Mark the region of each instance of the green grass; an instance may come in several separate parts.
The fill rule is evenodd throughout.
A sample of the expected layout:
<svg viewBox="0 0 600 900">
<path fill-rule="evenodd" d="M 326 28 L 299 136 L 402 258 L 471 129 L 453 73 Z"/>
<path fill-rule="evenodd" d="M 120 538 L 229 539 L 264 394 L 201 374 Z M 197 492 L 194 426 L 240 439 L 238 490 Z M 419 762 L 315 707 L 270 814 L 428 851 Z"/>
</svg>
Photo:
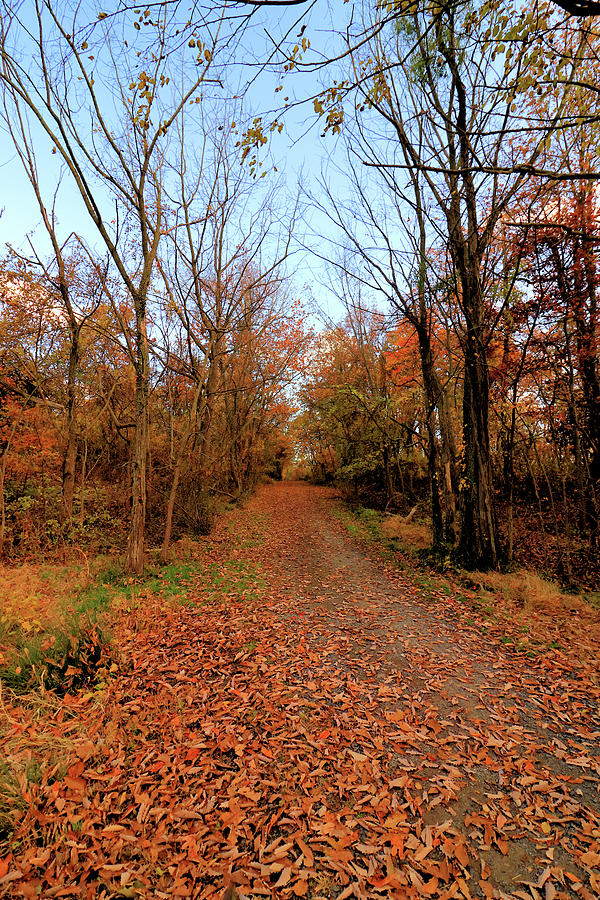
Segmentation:
<svg viewBox="0 0 600 900">
<path fill-rule="evenodd" d="M 380 524 L 382 519 L 382 514 L 376 510 L 359 506 L 354 511 L 354 515 L 364 527 L 370 538 L 376 540 L 381 540 L 383 536 L 381 530 Z"/>
<path fill-rule="evenodd" d="M 258 565 L 250 562 L 238 560 L 229 560 L 220 565 L 211 564 L 203 575 L 204 581 L 210 593 L 209 599 L 220 599 L 225 600 L 227 596 L 236 595 L 245 597 L 249 599 L 258 599 L 265 582 L 264 576 L 260 572 Z"/>
<path fill-rule="evenodd" d="M 600 591 L 587 591 L 582 594 L 582 599 L 591 606 L 596 608 L 600 608 Z"/>
<path fill-rule="evenodd" d="M 348 509 L 341 507 L 333 507 L 331 511 L 332 516 L 340 521 L 348 533 L 353 537 L 363 537 L 364 535 L 363 531 L 358 523 L 353 518 L 351 513 Z"/>
<path fill-rule="evenodd" d="M 8 649 L 6 662 L 0 669 L 0 682 L 18 694 L 42 685 L 60 690 L 62 662 L 68 658 L 75 667 L 81 662 L 82 675 L 81 687 L 85 681 L 84 672 L 97 658 L 104 679 L 110 656 L 110 636 L 104 624 L 106 612 L 111 608 L 134 608 L 145 602 L 150 595 L 157 595 L 166 600 L 193 606 L 197 603 L 218 600 L 224 601 L 233 596 L 252 600 L 260 597 L 265 581 L 256 563 L 234 559 L 202 568 L 199 563 L 181 562 L 150 568 L 141 576 L 130 576 L 122 566 L 112 561 L 104 565 L 87 585 L 75 587 L 61 602 L 60 614 L 52 625 L 39 625 L 32 630 L 12 620 L 0 620 L 0 642 Z M 97 640 L 106 648 L 106 653 L 98 651 Z M 88 676 L 93 681 L 91 669 Z"/>
<path fill-rule="evenodd" d="M 357 538 L 385 542 L 385 538 L 381 531 L 380 525 L 382 518 L 382 513 L 376 510 L 360 506 L 351 507 L 345 506 L 334 506 L 331 512 L 344 526 L 350 535 Z"/>
<path fill-rule="evenodd" d="M 264 544 L 269 529 L 271 525 L 271 516 L 267 513 L 261 513 L 259 512 L 254 514 L 252 518 L 241 531 L 237 531 L 240 525 L 231 526 L 229 530 L 231 534 L 231 527 L 233 527 L 236 543 L 239 549 L 256 549 Z"/>
<path fill-rule="evenodd" d="M 19 694 L 41 685 L 60 690 L 64 679 L 65 661 L 80 669 L 80 678 L 74 678 L 72 687 L 94 681 L 94 667 L 97 663 L 100 678 L 110 659 L 110 635 L 103 623 L 103 614 L 112 606 L 132 606 L 150 592 L 170 597 L 184 593 L 196 569 L 191 564 L 174 564 L 136 578 L 126 574 L 122 566 L 111 563 L 100 570 L 90 584 L 76 589 L 62 601 L 60 614 L 55 624 L 28 630 L 13 621 L 0 623 L 0 640 L 9 647 L 7 662 L 0 668 L 0 682 Z"/>
<path fill-rule="evenodd" d="M 264 576 L 260 573 L 258 565 L 250 562 L 233 559 L 220 564 L 212 563 L 204 568 L 198 563 L 174 563 L 146 571 L 143 576 L 135 577 L 127 574 L 122 567 L 110 566 L 100 571 L 94 583 L 80 593 L 69 609 L 77 613 L 86 613 L 94 617 L 111 606 L 135 607 L 151 594 L 159 595 L 165 599 L 178 601 L 186 605 L 195 605 L 194 586 L 200 594 L 209 594 L 208 600 L 235 594 L 244 594 L 251 598 L 257 597 L 264 584 Z"/>
<path fill-rule="evenodd" d="M 190 563 L 173 563 L 166 566 L 148 570 L 141 576 L 132 576 L 126 573 L 123 567 L 115 565 L 109 566 L 99 572 L 93 584 L 79 593 L 76 599 L 76 605 L 80 612 L 98 613 L 114 604 L 130 606 L 136 604 L 141 596 L 151 593 L 156 593 L 168 597 L 173 597 L 181 594 L 187 590 L 192 579 L 198 573 L 198 566 Z"/>
<path fill-rule="evenodd" d="M 100 679 L 111 662 L 110 634 L 89 618 L 71 619 L 44 632 L 18 636 L 6 663 L 0 670 L 0 681 L 16 693 L 25 693 L 33 688 L 42 686 L 64 693 L 94 683 Z"/>
</svg>

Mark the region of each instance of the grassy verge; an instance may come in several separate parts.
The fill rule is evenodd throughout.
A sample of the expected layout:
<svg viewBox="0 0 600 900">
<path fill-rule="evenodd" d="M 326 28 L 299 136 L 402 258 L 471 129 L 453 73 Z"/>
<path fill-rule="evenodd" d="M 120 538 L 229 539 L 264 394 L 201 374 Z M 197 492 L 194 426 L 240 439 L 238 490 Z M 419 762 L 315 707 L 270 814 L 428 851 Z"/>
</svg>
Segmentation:
<svg viewBox="0 0 600 900">
<path fill-rule="evenodd" d="M 41 783 L 63 778 L 79 747 L 89 745 L 85 715 L 81 718 L 81 708 L 103 709 L 110 680 L 118 677 L 119 667 L 127 668 L 127 658 L 119 659 L 119 619 L 130 620 L 129 611 L 143 624 L 145 607 L 192 607 L 202 607 L 209 604 L 238 604 L 259 599 L 264 593 L 265 579 L 256 556 L 270 522 L 261 515 L 239 525 L 225 523 L 225 538 L 196 540 L 186 536 L 173 544 L 171 565 L 159 566 L 157 550 L 148 552 L 148 568 L 140 578 L 126 573 L 120 560 L 105 556 L 88 559 L 83 554 L 63 564 L 38 563 L 0 569 L 0 774 L 0 850 L 15 846 L 15 828 Z M 22 721 L 31 723 L 24 741 Z M 244 651 L 251 652 L 256 645 L 250 640 Z M 81 690 L 77 697 L 64 696 Z"/>
<path fill-rule="evenodd" d="M 108 618 L 108 610 L 114 606 L 133 603 L 140 590 L 161 590 L 170 595 L 182 589 L 183 584 L 191 575 L 191 566 L 171 565 L 157 574 L 138 579 L 126 577 L 118 565 L 100 557 L 91 567 L 78 565 L 64 566 L 41 565 L 3 571 L 0 575 L 0 591 L 4 601 L 0 627 L 0 680 L 4 686 L 20 694 L 40 686 L 64 693 L 102 680 L 114 665 Z"/>
<path fill-rule="evenodd" d="M 44 565 L 18 570 L 0 571 L 0 597 L 6 597 L 0 622 L 0 683 L 18 694 L 41 686 L 63 693 L 103 681 L 116 664 L 116 655 L 111 645 L 110 620 L 119 609 L 128 610 L 146 602 L 153 596 L 168 602 L 196 605 L 232 597 L 257 599 L 264 585 L 257 564 L 233 558 L 218 562 L 207 560 L 176 561 L 166 566 L 153 565 L 140 577 L 129 576 L 118 561 L 98 557 L 91 565 L 54 566 Z"/>
<path fill-rule="evenodd" d="M 343 525 L 350 535 L 359 539 L 383 542 L 384 537 L 381 526 L 385 514 L 376 510 L 361 506 L 352 506 L 342 503 L 333 507 L 331 512 Z"/>
<path fill-rule="evenodd" d="M 11 589 L 0 622 L 0 680 L 4 686 L 20 694 L 40 685 L 64 693 L 86 683 L 111 665 L 108 633 L 101 618 L 109 602 L 91 579 L 89 570 L 84 573 L 80 566 L 63 566 L 39 565 L 36 570 L 31 565 L 24 570 L 3 571 L 0 580 L 0 590 L 6 591 L 8 582 Z M 48 585 L 48 592 L 41 603 L 40 598 L 44 585 Z"/>
<path fill-rule="evenodd" d="M 600 593 L 565 594 L 557 585 L 532 572 L 523 570 L 504 572 L 471 572 L 460 569 L 449 558 L 441 560 L 430 553 L 431 534 L 426 523 L 414 522 L 367 508 L 340 505 L 335 514 L 353 537 L 372 542 L 378 553 L 408 574 L 412 581 L 418 585 L 423 598 L 437 604 L 443 602 L 451 605 L 466 625 L 494 638 L 509 649 L 530 656 L 569 649 L 592 656 L 589 637 L 600 630 Z"/>
</svg>

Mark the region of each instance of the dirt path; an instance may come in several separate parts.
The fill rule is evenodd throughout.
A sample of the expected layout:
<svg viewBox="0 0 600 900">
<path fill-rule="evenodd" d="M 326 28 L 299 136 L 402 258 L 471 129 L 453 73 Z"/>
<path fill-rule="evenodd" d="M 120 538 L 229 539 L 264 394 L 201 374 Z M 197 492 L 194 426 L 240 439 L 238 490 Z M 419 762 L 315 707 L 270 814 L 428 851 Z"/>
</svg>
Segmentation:
<svg viewBox="0 0 600 900">
<path fill-rule="evenodd" d="M 402 670 L 412 690 L 423 690 L 435 697 L 438 705 L 455 707 L 474 713 L 474 697 L 478 702 L 476 719 L 490 720 L 494 705 L 502 712 L 519 700 L 521 724 L 542 733 L 556 729 L 564 738 L 569 732 L 588 745 L 591 753 L 597 750 L 599 731 L 590 731 L 589 726 L 600 728 L 596 694 L 589 696 L 586 684 L 572 684 L 567 692 L 557 685 L 555 670 L 543 660 L 533 664 L 530 659 L 514 658 L 497 642 L 492 642 L 471 624 L 454 598 L 439 596 L 427 598 L 414 576 L 404 575 L 361 541 L 351 538 L 341 522 L 332 515 L 339 506 L 335 494 L 306 485 L 272 485 L 255 499 L 256 507 L 266 507 L 279 526 L 269 529 L 265 549 L 265 567 L 271 571 L 281 591 L 319 606 L 307 615 L 318 619 L 329 635 L 344 631 L 355 636 L 354 646 L 348 645 L 340 657 L 348 662 L 375 663 L 378 674 Z M 555 708 L 561 699 L 570 700 L 567 725 L 564 716 L 540 724 L 540 710 L 550 696 Z M 509 680 L 509 670 L 519 677 Z M 555 766 L 563 768 L 558 758 Z"/>
<path fill-rule="evenodd" d="M 561 888 L 547 879 L 559 856 L 577 879 L 566 878 L 561 886 L 566 896 L 585 893 L 586 872 L 548 838 L 545 814 L 552 815 L 536 797 L 524 810 L 519 784 L 532 785 L 538 797 L 558 788 L 549 804 L 553 813 L 562 803 L 573 824 L 594 823 L 593 837 L 600 842 L 600 714 L 597 687 L 590 694 L 574 672 L 574 682 L 557 682 L 554 671 L 538 662 L 533 672 L 530 659 L 512 658 L 499 643 L 492 643 L 473 627 L 465 626 L 449 600 L 431 605 L 416 582 L 366 552 L 365 543 L 353 539 L 333 515 L 335 496 L 304 485 L 272 485 L 254 501 L 259 508 L 266 508 L 277 525 L 269 529 L 264 557 L 282 593 L 294 602 L 293 616 L 323 652 L 321 659 L 368 687 L 393 680 L 401 690 L 381 703 L 382 710 L 420 709 L 425 724 L 436 718 L 436 727 L 413 745 L 419 749 L 418 771 L 435 782 L 440 770 L 452 765 L 463 781 L 453 806 L 423 808 L 424 822 L 442 821 L 450 813 L 455 824 L 468 834 L 470 822 L 464 819 L 483 808 L 493 789 L 504 788 L 519 822 L 509 843 L 481 840 L 481 858 L 491 866 L 491 881 L 496 883 L 498 895 L 520 889 L 527 896 L 558 896 Z M 600 877 L 593 878 L 592 896 L 600 896 Z M 587 857 L 593 869 L 600 867 L 600 856 Z M 509 774 L 514 760 L 519 775 L 515 781 Z"/>
<path fill-rule="evenodd" d="M 600 896 L 600 735 L 597 670 L 551 653 L 530 658 L 510 653 L 470 623 L 457 597 L 423 590 L 415 576 L 398 572 L 346 532 L 329 491 L 286 483 L 261 488 L 244 509 L 233 511 L 207 547 L 201 572 L 181 604 L 150 596 L 120 619 L 121 667 L 101 696 L 68 698 L 61 706 L 7 710 L 11 724 L 3 739 L 5 753 L 40 765 L 40 781 L 28 787 L 28 806 L 11 852 L 0 865 L 2 896 L 163 897 L 454 898 L 596 898 Z"/>
</svg>

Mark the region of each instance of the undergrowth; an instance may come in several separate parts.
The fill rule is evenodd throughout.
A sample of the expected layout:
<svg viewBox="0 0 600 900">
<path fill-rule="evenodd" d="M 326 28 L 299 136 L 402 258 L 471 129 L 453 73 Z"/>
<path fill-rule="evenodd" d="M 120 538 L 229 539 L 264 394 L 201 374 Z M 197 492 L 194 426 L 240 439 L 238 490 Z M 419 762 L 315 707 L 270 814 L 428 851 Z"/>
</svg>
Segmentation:
<svg viewBox="0 0 600 900">
<path fill-rule="evenodd" d="M 0 669 L 0 680 L 4 686 L 19 694 L 38 688 L 53 690 L 60 695 L 102 682 L 115 664 L 106 614 L 111 607 L 123 604 L 132 605 L 141 592 L 159 592 L 170 596 L 180 591 L 193 572 L 192 566 L 173 565 L 139 579 L 126 576 L 121 566 L 111 563 L 100 570 L 87 584 L 69 583 L 67 569 L 63 582 L 64 596 L 54 607 L 27 619 L 27 596 L 21 596 L 22 618 L 14 609 L 10 615 L 4 614 L 0 623 L 0 642 L 3 651 Z M 40 579 L 46 574 L 41 570 Z"/>
<path fill-rule="evenodd" d="M 265 581 L 255 563 L 233 559 L 220 564 L 212 563 L 203 567 L 197 562 L 174 562 L 166 566 L 152 567 L 139 577 L 127 574 L 123 566 L 113 561 L 106 564 L 84 585 L 69 589 L 65 579 L 64 589 L 67 595 L 54 615 L 48 614 L 45 623 L 39 615 L 33 621 L 21 620 L 14 614 L 0 618 L 0 683 L 19 694 L 38 688 L 53 690 L 60 695 L 103 682 L 116 667 L 116 656 L 112 647 L 108 622 L 110 610 L 134 608 L 147 602 L 152 595 L 167 601 L 192 605 L 236 596 L 251 600 L 259 596 Z M 24 609 L 27 603 L 22 597 L 21 603 Z"/>
<path fill-rule="evenodd" d="M 82 568 L 43 564 L 0 570 L 0 593 L 3 603 L 0 621 L 0 704 L 3 714 L 0 730 L 10 736 L 12 708 L 40 709 L 42 721 L 49 709 L 63 708 L 64 695 L 87 689 L 92 702 L 102 705 L 106 685 L 119 669 L 120 659 L 108 628 L 121 611 L 141 610 L 153 603 L 191 606 L 258 599 L 265 587 L 265 578 L 256 562 L 237 558 L 214 561 L 210 544 L 204 543 L 204 559 L 197 554 L 194 546 L 176 546 L 186 556 L 161 567 L 151 553 L 152 563 L 140 577 L 129 575 L 118 561 L 105 557 L 93 559 Z M 16 829 L 28 804 L 27 798 L 50 764 L 46 761 L 41 772 L 34 753 L 25 761 L 9 752 L 0 764 L 0 847 L 14 847 Z M 64 747 L 58 746 L 54 732 L 51 747 L 43 746 L 44 758 L 50 753 L 57 772 L 72 752 L 72 735 L 70 731 Z M 254 547 L 259 544 L 260 529 L 255 522 L 247 537 Z M 37 746 L 50 738 L 41 726 L 32 738 Z M 245 652 L 252 652 L 257 644 L 252 640 L 245 646 Z M 11 737 L 4 746 L 10 750 Z"/>
<path fill-rule="evenodd" d="M 0 681 L 15 693 L 23 693 L 37 687 L 42 687 L 53 690 L 60 694 L 70 693 L 82 687 L 95 683 L 112 665 L 109 635 L 95 623 L 75 623 L 63 628 L 57 627 L 50 633 L 37 634 L 18 641 L 9 653 L 7 662 L 0 670 Z"/>
<path fill-rule="evenodd" d="M 28 804 L 23 795 L 20 782 L 15 772 L 7 762 L 3 760 L 0 764 L 0 848 L 10 838 L 15 828 L 17 818 L 25 813 Z"/>
</svg>

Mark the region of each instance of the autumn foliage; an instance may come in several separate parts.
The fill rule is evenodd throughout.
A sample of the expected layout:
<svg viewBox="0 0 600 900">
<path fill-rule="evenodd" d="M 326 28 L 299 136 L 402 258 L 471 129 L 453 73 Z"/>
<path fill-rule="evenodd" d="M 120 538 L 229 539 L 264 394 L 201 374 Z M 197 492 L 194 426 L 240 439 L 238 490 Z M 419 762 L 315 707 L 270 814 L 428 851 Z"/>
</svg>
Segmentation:
<svg viewBox="0 0 600 900">
<path fill-rule="evenodd" d="M 77 300 L 89 310 L 80 333 L 72 419 L 76 417 L 75 487 L 70 517 L 63 514 L 61 476 L 67 449 L 68 424 L 66 391 L 69 363 L 69 338 L 64 315 L 51 287 L 29 273 L 4 267 L 0 300 L 2 334 L 1 418 L 3 499 L 2 551 L 7 560 L 54 553 L 64 546 L 80 545 L 86 552 L 119 550 L 127 528 L 135 386 L 135 372 L 126 347 L 134 317 L 124 300 L 117 308 L 79 292 Z M 184 431 L 188 426 L 194 390 L 202 389 L 204 396 L 186 443 L 174 513 L 174 534 L 209 532 L 216 502 L 240 497 L 265 473 L 278 478 L 291 451 L 287 428 L 294 407 L 287 387 L 301 370 L 310 333 L 300 304 L 284 304 L 275 285 L 249 304 L 240 301 L 241 314 L 231 321 L 217 351 L 199 368 L 191 369 L 184 330 L 173 327 L 173 317 L 158 303 L 153 311 L 151 332 L 152 388 L 149 404 L 149 471 L 148 516 L 153 541 L 161 540 L 165 508 Z"/>
</svg>

